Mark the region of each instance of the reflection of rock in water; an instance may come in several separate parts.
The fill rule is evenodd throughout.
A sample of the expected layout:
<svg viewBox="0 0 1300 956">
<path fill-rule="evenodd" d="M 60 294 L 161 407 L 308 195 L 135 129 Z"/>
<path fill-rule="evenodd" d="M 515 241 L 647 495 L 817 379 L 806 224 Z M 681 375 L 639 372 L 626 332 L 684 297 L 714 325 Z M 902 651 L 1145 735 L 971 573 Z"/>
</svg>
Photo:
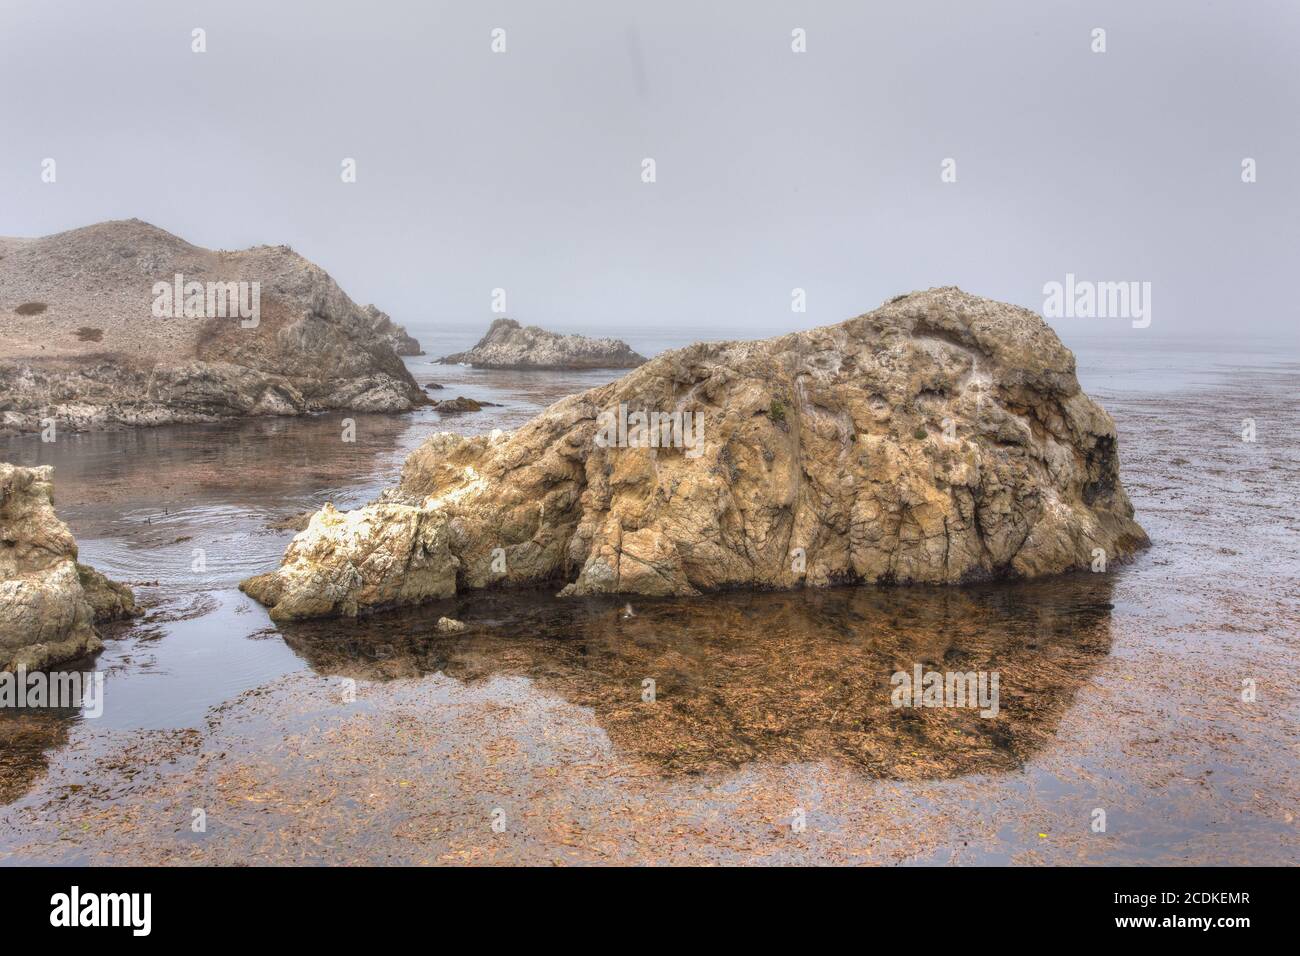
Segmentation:
<svg viewBox="0 0 1300 956">
<path fill-rule="evenodd" d="M 1046 742 L 1081 684 L 1110 647 L 1110 577 L 1086 574 L 1043 581 L 962 589 L 838 589 L 784 593 L 729 593 L 699 599 L 641 600 L 628 618 L 621 600 L 566 602 L 535 594 L 480 593 L 454 602 L 454 615 L 470 625 L 463 635 L 438 635 L 434 624 L 453 604 L 347 622 L 300 623 L 281 627 L 287 642 L 319 672 L 379 680 L 439 671 L 470 683 L 501 675 L 523 675 L 574 703 L 591 708 L 617 748 L 673 774 L 732 768 L 753 760 L 792 762 L 828 759 L 848 763 L 875 777 L 927 778 L 1015 768 Z M 918 665 L 936 671 L 997 671 L 1000 676 L 1000 714 L 983 719 L 976 708 L 895 709 L 891 704 L 890 676 Z M 655 703 L 642 702 L 643 680 L 655 681 Z"/>
<path fill-rule="evenodd" d="M 79 717 L 79 709 L 24 709 L 0 708 L 0 805 L 11 803 L 26 794 L 33 784 L 46 772 L 49 752 L 66 744 L 70 727 Z"/>
<path fill-rule="evenodd" d="M 101 533 L 131 507 L 160 512 L 172 508 L 264 506 L 287 512 L 300 497 L 349 481 L 370 481 L 382 456 L 393 451 L 410 425 L 409 420 L 381 415 L 353 415 L 356 442 L 341 442 L 343 415 L 330 414 L 300 418 L 258 418 L 217 424 L 163 426 L 153 429 L 83 433 L 47 445 L 34 438 L 12 439 L 7 444 L 11 460 L 31 460 L 56 466 L 60 507 L 81 519 L 78 534 Z"/>
</svg>

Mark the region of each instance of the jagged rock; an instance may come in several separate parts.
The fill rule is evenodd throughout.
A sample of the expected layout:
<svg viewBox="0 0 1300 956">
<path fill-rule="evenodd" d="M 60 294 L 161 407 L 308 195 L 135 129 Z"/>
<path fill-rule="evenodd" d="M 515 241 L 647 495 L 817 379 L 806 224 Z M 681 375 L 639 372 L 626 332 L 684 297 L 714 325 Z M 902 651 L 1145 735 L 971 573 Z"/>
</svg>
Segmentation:
<svg viewBox="0 0 1300 956">
<path fill-rule="evenodd" d="M 595 339 L 573 334 L 561 335 L 533 326 L 522 327 L 516 320 L 503 318 L 493 321 L 486 335 L 471 350 L 442 357 L 440 361 L 447 364 L 468 364 L 478 368 L 499 369 L 570 370 L 609 368 L 622 369 L 637 367 L 647 361 L 621 340 L 606 338 Z"/>
<path fill-rule="evenodd" d="M 57 517 L 53 505 L 53 467 L 28 468 L 0 462 L 0 670 L 41 669 L 100 650 L 103 646 L 94 624 L 138 614 L 130 589 L 77 562 L 77 546 L 67 526 Z"/>
<path fill-rule="evenodd" d="M 44 419 L 54 419 L 57 427 L 77 431 L 125 426 L 210 421 L 245 415 L 293 415 L 328 410 L 401 413 L 428 401 L 390 344 L 410 338 L 377 309 L 358 307 L 325 272 L 284 246 L 262 246 L 238 252 L 213 251 L 194 246 L 148 223 L 134 220 L 107 222 L 38 239 L 0 239 L 0 433 L 42 431 Z M 238 283 L 259 284 L 257 327 L 246 327 L 240 317 L 207 317 L 207 313 L 191 318 L 154 315 L 156 283 L 173 284 L 178 273 L 186 283 Z"/>
<path fill-rule="evenodd" d="M 465 438 L 445 433 L 430 438 L 407 459 L 399 485 L 372 504 L 343 516 L 327 507 L 292 544 L 281 568 L 245 586 L 279 618 L 354 612 L 447 596 L 457 589 L 555 582 L 569 595 L 598 593 L 683 594 L 726 588 L 785 588 L 843 583 L 959 583 L 1004 576 L 1030 577 L 1089 567 L 1099 553 L 1113 563 L 1148 543 L 1120 482 L 1116 433 L 1110 417 L 1078 388 L 1073 357 L 1039 315 L 944 287 L 901 297 L 848 322 L 764 341 L 698 344 L 662 355 L 616 382 L 562 400 L 513 433 Z M 643 411 L 683 415 L 660 434 L 680 442 L 650 442 L 645 429 L 610 427 Z"/>
<path fill-rule="evenodd" d="M 417 339 L 407 333 L 403 327 L 394 323 L 389 315 L 371 304 L 364 307 L 363 311 L 371 321 L 371 328 L 374 333 L 384 339 L 398 356 L 417 356 L 425 354 Z"/>
</svg>

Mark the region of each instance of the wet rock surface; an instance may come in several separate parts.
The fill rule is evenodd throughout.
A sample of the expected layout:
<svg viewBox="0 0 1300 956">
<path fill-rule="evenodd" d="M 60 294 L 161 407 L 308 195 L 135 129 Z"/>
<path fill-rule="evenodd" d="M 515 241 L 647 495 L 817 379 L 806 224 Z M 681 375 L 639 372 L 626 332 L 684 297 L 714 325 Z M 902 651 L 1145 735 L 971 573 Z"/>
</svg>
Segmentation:
<svg viewBox="0 0 1300 956">
<path fill-rule="evenodd" d="M 100 651 L 102 643 L 94 625 L 136 615 L 132 591 L 77 561 L 77 546 L 70 531 L 54 512 L 52 467 L 26 468 L 0 462 L 0 670 L 37 670 Z"/>
<path fill-rule="evenodd" d="M 378 309 L 358 307 L 324 271 L 284 246 L 262 246 L 238 252 L 208 251 L 139 220 L 107 222 L 38 239 L 0 239 L 0 434 L 41 431 L 51 419 L 57 427 L 77 431 L 132 426 L 209 422 L 237 416 L 282 416 L 329 410 L 402 413 L 427 401 L 393 347 L 410 348 L 409 336 Z M 172 283 L 179 273 L 185 283 L 250 283 L 259 284 L 259 313 L 255 327 L 246 325 L 225 296 L 226 318 L 200 314 L 185 318 L 182 303 L 173 303 L 174 315 L 155 315 L 155 283 Z"/>
<path fill-rule="evenodd" d="M 619 593 L 678 595 L 732 588 L 788 588 L 846 583 L 960 583 L 1003 577 L 1036 577 L 1123 559 L 1148 543 L 1120 481 L 1116 431 L 1111 419 L 1077 384 L 1073 357 L 1037 314 L 945 287 L 899 297 L 873 312 L 837 325 L 756 342 L 708 343 L 668 352 L 613 383 L 561 400 L 516 431 L 467 438 L 447 433 L 431 437 L 408 458 L 398 486 L 367 507 L 343 515 L 327 506 L 290 545 L 281 568 L 241 585 L 279 620 L 417 603 L 466 589 L 551 583 L 568 595 Z"/>
<path fill-rule="evenodd" d="M 535 326 L 523 326 L 515 320 L 504 318 L 494 321 L 485 336 L 470 350 L 445 356 L 439 361 L 449 364 L 461 363 L 489 369 L 532 369 L 543 370 L 620 369 L 634 368 L 647 361 L 621 340 L 610 338 L 591 338 L 575 334 L 563 335 L 547 331 Z"/>
</svg>

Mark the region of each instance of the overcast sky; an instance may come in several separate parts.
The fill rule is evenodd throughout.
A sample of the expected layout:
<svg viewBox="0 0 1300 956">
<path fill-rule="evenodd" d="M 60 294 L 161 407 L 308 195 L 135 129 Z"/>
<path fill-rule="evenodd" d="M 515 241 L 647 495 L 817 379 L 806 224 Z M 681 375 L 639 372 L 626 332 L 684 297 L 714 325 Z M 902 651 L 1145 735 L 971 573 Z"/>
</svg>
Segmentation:
<svg viewBox="0 0 1300 956">
<path fill-rule="evenodd" d="M 1152 327 L 1139 330 L 1123 319 L 1054 319 L 1063 335 L 1293 337 L 1300 322 L 1292 285 L 1300 251 L 1300 4 L 1292 0 L 1021 2 L 678 2 L 440 2 L 0 0 L 0 235 L 43 235 L 106 219 L 140 217 L 209 248 L 286 243 L 327 269 L 357 301 L 376 303 L 413 329 L 488 322 L 493 288 L 505 287 L 510 315 L 565 332 L 681 327 L 712 337 L 811 326 L 854 316 L 903 291 L 947 284 L 1042 310 L 1044 283 L 1065 278 L 1152 283 Z M 792 288 L 806 289 L 807 314 L 791 314 Z M 357 182 L 340 181 L 343 158 L 356 158 Z M 206 29 L 207 53 L 191 52 L 193 28 Z M 41 182 L 41 161 L 57 160 L 57 182 Z M 1258 182 L 1242 183 L 1244 157 L 1256 159 Z M 956 183 L 940 182 L 943 159 L 956 160 Z M 493 28 L 505 29 L 506 53 L 491 52 Z M 655 159 L 657 182 L 642 183 L 643 158 Z M 1106 29 L 1106 53 L 1092 52 L 1094 27 Z M 791 51 L 793 29 L 806 30 L 806 53 Z"/>
</svg>

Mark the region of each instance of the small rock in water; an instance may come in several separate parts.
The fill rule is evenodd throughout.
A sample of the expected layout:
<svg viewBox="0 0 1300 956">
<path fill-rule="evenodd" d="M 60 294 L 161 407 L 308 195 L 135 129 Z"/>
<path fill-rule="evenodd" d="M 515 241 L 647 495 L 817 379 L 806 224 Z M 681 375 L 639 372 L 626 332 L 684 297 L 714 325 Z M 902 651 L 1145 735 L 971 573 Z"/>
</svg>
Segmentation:
<svg viewBox="0 0 1300 956">
<path fill-rule="evenodd" d="M 297 514 L 285 516 L 267 521 L 268 529 L 285 531 L 289 530 L 300 532 L 306 530 L 314 511 L 304 511 Z"/>
<path fill-rule="evenodd" d="M 455 399 L 439 400 L 433 402 L 433 407 L 440 412 L 463 412 L 480 411 L 484 404 L 463 396 L 459 396 Z"/>
<path fill-rule="evenodd" d="M 465 630 L 467 626 L 464 622 L 443 616 L 439 618 L 435 628 L 442 633 L 456 633 Z"/>
</svg>

